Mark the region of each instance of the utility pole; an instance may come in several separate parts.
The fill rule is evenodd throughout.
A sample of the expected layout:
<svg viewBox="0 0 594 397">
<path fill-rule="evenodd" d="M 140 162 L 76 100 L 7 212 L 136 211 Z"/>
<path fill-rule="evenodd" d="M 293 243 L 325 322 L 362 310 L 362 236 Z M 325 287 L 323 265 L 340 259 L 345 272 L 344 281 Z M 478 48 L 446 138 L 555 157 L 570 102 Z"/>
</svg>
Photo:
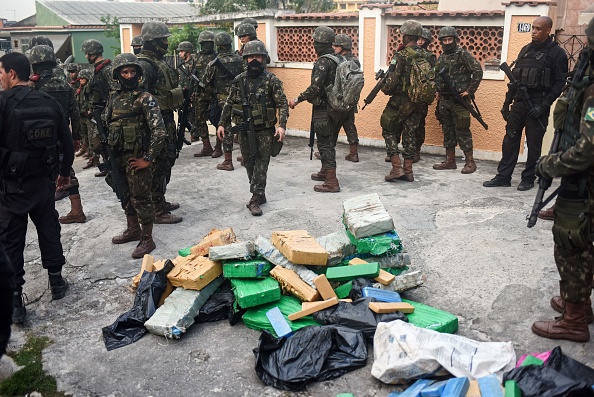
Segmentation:
<svg viewBox="0 0 594 397">
<path fill-rule="evenodd" d="M 13 20 L 16 21 L 16 10 L 14 9 L 8 9 L 5 11 L 12 11 L 13 13 Z"/>
</svg>

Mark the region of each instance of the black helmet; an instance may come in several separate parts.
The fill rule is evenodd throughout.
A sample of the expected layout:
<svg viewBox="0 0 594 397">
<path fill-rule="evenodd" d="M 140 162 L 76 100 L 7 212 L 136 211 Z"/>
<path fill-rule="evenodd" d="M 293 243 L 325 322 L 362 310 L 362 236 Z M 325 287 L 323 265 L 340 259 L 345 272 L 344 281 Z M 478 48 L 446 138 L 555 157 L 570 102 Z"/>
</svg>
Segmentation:
<svg viewBox="0 0 594 397">
<path fill-rule="evenodd" d="M 129 66 L 135 66 L 137 70 L 137 74 L 139 77 L 142 76 L 143 72 L 142 68 L 139 62 L 137 57 L 133 54 L 127 53 L 123 53 L 118 55 L 114 58 L 113 65 L 112 76 L 114 80 L 118 79 L 119 70 L 124 67 Z"/>
</svg>

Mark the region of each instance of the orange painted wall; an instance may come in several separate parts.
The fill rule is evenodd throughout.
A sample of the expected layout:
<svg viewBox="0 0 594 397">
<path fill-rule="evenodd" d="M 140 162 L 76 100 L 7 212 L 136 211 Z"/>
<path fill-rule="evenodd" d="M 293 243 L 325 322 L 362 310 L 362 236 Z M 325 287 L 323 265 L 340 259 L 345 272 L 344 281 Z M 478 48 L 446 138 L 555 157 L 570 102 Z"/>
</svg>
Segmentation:
<svg viewBox="0 0 594 397">
<path fill-rule="evenodd" d="M 266 34 L 266 23 L 259 23 L 258 26 L 257 33 L 258 39 L 264 43 L 267 47 Z"/>
</svg>

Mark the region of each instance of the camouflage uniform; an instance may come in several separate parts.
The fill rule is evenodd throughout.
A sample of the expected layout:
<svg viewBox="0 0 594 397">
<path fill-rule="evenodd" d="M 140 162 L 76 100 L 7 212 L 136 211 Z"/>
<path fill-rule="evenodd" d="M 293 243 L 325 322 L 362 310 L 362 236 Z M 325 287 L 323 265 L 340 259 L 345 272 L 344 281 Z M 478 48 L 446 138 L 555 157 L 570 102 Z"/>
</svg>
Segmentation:
<svg viewBox="0 0 594 397">
<path fill-rule="evenodd" d="M 89 85 L 91 92 L 92 90 L 91 101 L 92 112 L 102 112 L 106 106 L 110 93 L 114 92 L 117 86 L 112 77 L 112 69 L 111 60 L 107 59 L 95 62 L 93 70 L 93 78 Z M 104 154 L 101 145 L 101 139 L 96 124 L 94 124 L 94 128 L 90 130 L 90 138 L 91 148 L 94 154 L 93 163 L 98 164 L 99 160 L 99 154 Z"/>
<path fill-rule="evenodd" d="M 193 125 L 192 136 L 196 139 L 209 139 L 209 134 L 208 127 L 206 123 L 207 119 L 209 119 L 208 114 L 209 108 L 211 104 L 205 93 L 205 89 L 198 84 L 195 84 L 194 98 L 193 105 L 195 123 Z M 194 73 L 201 82 L 203 78 L 207 65 L 216 58 L 217 54 L 214 52 L 205 52 L 201 51 L 197 57 L 194 66 Z"/>
<path fill-rule="evenodd" d="M 92 91 L 90 87 L 90 79 L 88 79 L 86 84 L 82 86 L 77 90 L 76 97 L 80 113 L 81 127 L 81 138 L 89 153 L 89 157 L 91 158 L 95 155 L 91 146 L 91 142 L 98 139 L 98 133 L 96 125 L 92 121 L 92 108 L 91 101 Z"/>
<path fill-rule="evenodd" d="M 355 123 L 355 113 L 357 113 L 357 108 L 356 106 L 348 112 L 346 118 L 343 123 L 342 127 L 343 127 L 347 137 L 348 143 L 351 145 L 358 145 L 359 142 L 358 135 Z M 355 62 L 359 67 L 361 67 L 360 63 L 357 57 L 351 52 L 347 53 L 342 56 L 348 61 L 351 60 Z"/>
<path fill-rule="evenodd" d="M 416 138 L 416 149 L 415 162 L 420 160 L 420 154 L 421 148 L 425 140 L 426 132 L 426 118 L 428 114 L 429 104 L 423 104 L 422 111 L 421 121 L 419 127 Z M 421 52 L 432 66 L 436 66 L 437 59 L 436 55 L 432 52 L 421 46 Z"/>
</svg>

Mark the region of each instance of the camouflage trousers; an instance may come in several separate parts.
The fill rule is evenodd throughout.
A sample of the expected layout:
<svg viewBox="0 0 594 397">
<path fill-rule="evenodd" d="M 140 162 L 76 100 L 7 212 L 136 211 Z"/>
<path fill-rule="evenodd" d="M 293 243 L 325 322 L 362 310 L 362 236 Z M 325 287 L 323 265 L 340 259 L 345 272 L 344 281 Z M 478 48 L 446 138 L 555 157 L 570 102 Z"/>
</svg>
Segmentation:
<svg viewBox="0 0 594 397">
<path fill-rule="evenodd" d="M 439 120 L 442 126 L 442 130 L 444 137 L 444 148 L 452 148 L 459 145 L 460 149 L 465 152 L 473 149 L 472 135 L 470 129 L 471 118 L 470 113 L 467 109 L 457 103 L 452 99 L 442 99 L 438 102 L 438 108 Z"/>
<path fill-rule="evenodd" d="M 209 104 L 205 101 L 199 96 L 193 103 L 192 106 L 191 121 L 193 128 L 191 132 L 191 136 L 195 139 L 209 139 L 209 133 L 207 123 L 208 118 Z"/>
<path fill-rule="evenodd" d="M 335 148 L 337 141 L 339 131 L 349 112 L 337 112 L 325 106 L 313 106 L 311 127 L 315 133 L 317 140 L 317 147 L 321 157 L 322 169 L 336 169 L 336 152 Z"/>
<path fill-rule="evenodd" d="M 417 130 L 416 141 L 416 148 L 417 152 L 420 152 L 422 146 L 425 140 L 426 132 L 426 118 L 428 114 L 428 110 L 429 106 L 430 105 L 424 104 L 421 107 L 421 117 L 418 132 Z"/>
<path fill-rule="evenodd" d="M 391 97 L 380 119 L 380 124 L 382 128 L 382 135 L 385 141 L 388 156 L 392 156 L 400 153 L 398 144 L 402 138 L 402 149 L 403 158 L 413 160 L 417 149 L 417 136 L 423 113 L 422 105 L 412 103 L 406 96 L 399 95 Z"/>
<path fill-rule="evenodd" d="M 165 196 L 167 185 L 171 178 L 171 171 L 176 159 L 176 128 L 173 120 L 173 116 L 169 117 L 164 115 L 165 126 L 167 134 L 166 143 L 166 150 L 153 161 L 153 175 L 151 191 L 152 191 L 152 200 L 154 205 L 154 209 L 157 214 L 165 213 Z"/>
<path fill-rule="evenodd" d="M 357 130 L 355 123 L 355 114 L 357 109 L 355 107 L 348 112 L 346 118 L 343 123 L 342 126 L 346 134 L 348 143 L 352 145 L 353 144 L 358 144 L 359 142 Z"/>
<path fill-rule="evenodd" d="M 86 121 L 82 116 L 81 119 L 81 126 L 80 130 L 81 136 L 81 144 L 88 148 L 90 148 L 89 134 L 89 127 Z"/>
<path fill-rule="evenodd" d="M 127 202 L 122 203 L 126 216 L 137 215 L 141 225 L 153 224 L 155 217 L 155 210 L 151 196 L 152 172 L 152 165 L 147 168 L 140 170 L 133 170 L 130 166 L 128 160 L 134 158 L 133 152 L 124 152 L 115 159 L 119 168 L 122 172 L 123 186 L 124 189 L 123 196 Z"/>
<path fill-rule="evenodd" d="M 250 184 L 250 192 L 254 194 L 264 194 L 266 186 L 267 174 L 269 164 L 272 150 L 272 145 L 275 128 L 270 128 L 256 131 L 256 143 L 257 149 L 255 161 L 250 161 L 251 149 L 249 143 L 248 134 L 242 132 L 239 136 L 240 149 L 243 157 L 245 166 Z"/>
<path fill-rule="evenodd" d="M 71 167 L 70 172 L 70 184 L 65 188 L 69 191 L 67 192 L 71 195 L 74 195 L 79 194 L 79 182 L 76 176 L 74 169 Z"/>
<path fill-rule="evenodd" d="M 88 147 L 92 154 L 98 156 L 101 151 L 101 144 L 98 130 L 95 124 L 91 120 L 90 118 L 81 118 L 81 124 L 85 124 L 87 129 L 89 146 Z"/>
</svg>

